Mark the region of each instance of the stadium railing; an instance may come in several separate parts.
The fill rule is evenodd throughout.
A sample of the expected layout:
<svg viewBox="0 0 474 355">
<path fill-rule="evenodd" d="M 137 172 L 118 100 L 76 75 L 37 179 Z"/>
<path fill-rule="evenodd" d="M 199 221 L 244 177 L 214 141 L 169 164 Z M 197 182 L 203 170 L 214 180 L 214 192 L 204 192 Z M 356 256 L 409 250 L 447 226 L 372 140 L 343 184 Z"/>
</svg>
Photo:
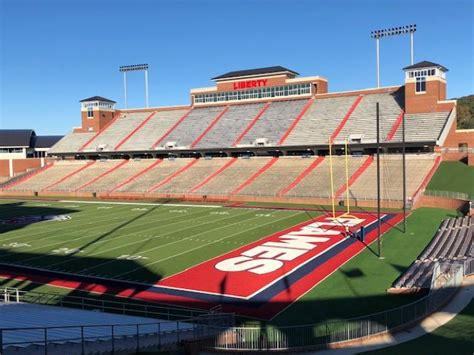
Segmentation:
<svg viewBox="0 0 474 355">
<path fill-rule="evenodd" d="M 235 325 L 235 318 L 234 314 L 215 312 L 199 311 L 155 305 L 146 305 L 73 296 L 23 291 L 13 288 L 5 288 L 0 291 L 0 302 L 11 303 L 19 302 L 46 305 L 52 305 L 112 313 L 159 318 L 160 322 L 150 319 L 150 322 L 134 323 L 34 327 L 0 328 L 0 354 L 4 354 L 6 349 L 17 351 L 21 348 L 27 348 L 31 351 L 41 353 L 48 353 L 48 347 L 53 347 L 56 352 L 63 353 L 87 353 L 86 348 L 93 352 L 100 350 L 105 352 L 124 351 L 143 351 L 167 349 L 173 349 L 181 346 L 181 342 L 186 340 L 191 341 L 211 338 L 218 329 L 231 327 Z"/>
<path fill-rule="evenodd" d="M 474 195 L 471 195 L 466 193 L 450 191 L 434 190 L 425 190 L 423 195 L 439 197 L 456 199 L 463 200 L 472 200 L 474 199 Z"/>
<path fill-rule="evenodd" d="M 259 327 L 238 327 L 216 330 L 212 348 L 219 350 L 239 350 L 244 351 L 267 350 L 280 350 L 314 348 L 324 348 L 333 343 L 340 343 L 360 340 L 369 337 L 399 330 L 417 322 L 444 306 L 456 293 L 462 281 L 463 275 L 472 272 L 473 267 L 472 262 L 468 265 L 461 266 L 453 270 L 443 284 L 434 289 L 427 295 L 412 303 L 393 309 L 355 318 L 323 322 L 315 324 L 279 327 L 275 326 Z"/>
</svg>

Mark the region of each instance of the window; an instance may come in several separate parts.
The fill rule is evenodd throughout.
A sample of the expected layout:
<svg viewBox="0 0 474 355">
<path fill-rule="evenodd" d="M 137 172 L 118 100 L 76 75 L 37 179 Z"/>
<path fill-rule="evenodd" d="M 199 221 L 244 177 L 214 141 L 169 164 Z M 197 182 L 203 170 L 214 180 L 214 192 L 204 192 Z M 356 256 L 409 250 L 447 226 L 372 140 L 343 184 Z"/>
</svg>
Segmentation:
<svg viewBox="0 0 474 355">
<path fill-rule="evenodd" d="M 461 152 L 467 152 L 468 150 L 468 144 L 466 143 L 459 143 L 458 146 L 458 151 Z"/>
<path fill-rule="evenodd" d="M 93 111 L 92 107 L 88 107 L 87 113 L 87 117 L 89 118 L 93 118 L 94 117 L 93 112 Z"/>
<path fill-rule="evenodd" d="M 424 77 L 417 77 L 416 80 L 416 93 L 426 92 L 426 78 Z"/>
</svg>

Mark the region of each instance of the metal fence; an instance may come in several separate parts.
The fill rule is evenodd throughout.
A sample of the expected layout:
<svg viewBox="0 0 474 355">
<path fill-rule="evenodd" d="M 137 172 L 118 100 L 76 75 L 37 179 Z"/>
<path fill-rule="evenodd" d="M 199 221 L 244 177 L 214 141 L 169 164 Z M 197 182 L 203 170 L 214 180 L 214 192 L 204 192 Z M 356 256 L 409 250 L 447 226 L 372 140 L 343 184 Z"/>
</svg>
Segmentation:
<svg viewBox="0 0 474 355">
<path fill-rule="evenodd" d="M 449 191 L 433 190 L 425 190 L 424 193 L 425 195 L 439 197 L 450 198 L 464 200 L 474 200 L 474 195 L 472 195 L 465 193 Z"/>
<path fill-rule="evenodd" d="M 307 325 L 278 327 L 274 326 L 262 327 L 238 327 L 216 330 L 213 348 L 220 350 L 240 350 L 247 351 L 270 350 L 282 350 L 312 347 L 323 347 L 330 343 L 341 342 L 363 338 L 396 330 L 420 320 L 443 306 L 455 293 L 462 280 L 464 269 L 460 267 L 452 272 L 441 287 L 433 290 L 426 296 L 412 303 L 390 310 L 351 319 L 331 321 Z"/>
<path fill-rule="evenodd" d="M 70 307 L 103 312 L 110 312 L 138 316 L 151 316 L 167 320 L 156 321 L 151 318 L 149 322 L 122 324 L 102 324 L 42 327 L 0 328 L 0 354 L 19 353 L 25 351 L 29 353 L 48 354 L 81 354 L 119 351 L 132 352 L 179 348 L 183 340 L 194 340 L 212 337 L 218 329 L 233 327 L 235 323 L 234 314 L 214 313 L 162 306 L 120 302 L 54 294 L 21 291 L 13 288 L 5 288 L 0 291 L 0 302 L 19 302 Z"/>
</svg>

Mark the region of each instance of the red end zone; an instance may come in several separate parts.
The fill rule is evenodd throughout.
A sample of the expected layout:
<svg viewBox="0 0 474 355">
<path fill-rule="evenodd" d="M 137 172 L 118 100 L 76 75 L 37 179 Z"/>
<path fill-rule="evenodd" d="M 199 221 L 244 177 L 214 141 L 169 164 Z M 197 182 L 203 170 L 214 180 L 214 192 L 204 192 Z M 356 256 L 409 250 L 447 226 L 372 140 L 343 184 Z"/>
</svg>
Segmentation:
<svg viewBox="0 0 474 355">
<path fill-rule="evenodd" d="M 156 285 L 138 289 L 131 284 L 126 287 L 116 288 L 108 283 L 106 279 L 90 281 L 77 281 L 78 276 L 73 280 L 64 275 L 47 276 L 22 274 L 23 278 L 28 278 L 34 281 L 62 287 L 85 290 L 100 293 L 113 293 L 120 297 L 150 301 L 190 307 L 208 309 L 217 305 L 222 305 L 223 311 L 236 313 L 245 316 L 264 319 L 271 319 L 323 280 L 376 239 L 378 222 L 375 215 L 367 213 L 355 213 L 351 219 L 342 217 L 335 220 L 325 215 L 277 233 L 213 259 L 204 262 L 160 281 Z M 399 214 L 383 214 L 381 228 L 382 234 L 394 226 L 403 218 Z M 359 233 L 362 227 L 366 231 L 364 243 L 349 234 Z M 15 278 L 14 274 L 8 273 L 7 277 Z"/>
</svg>

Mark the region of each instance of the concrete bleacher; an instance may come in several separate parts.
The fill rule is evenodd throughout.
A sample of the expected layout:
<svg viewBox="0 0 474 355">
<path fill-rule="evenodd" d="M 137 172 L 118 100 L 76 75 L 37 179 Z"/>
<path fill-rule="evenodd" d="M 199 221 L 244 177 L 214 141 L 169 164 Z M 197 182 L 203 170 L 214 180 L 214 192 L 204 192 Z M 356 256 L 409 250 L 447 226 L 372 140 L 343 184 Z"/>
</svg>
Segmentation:
<svg viewBox="0 0 474 355">
<path fill-rule="evenodd" d="M 316 144 L 327 144 L 329 138 L 348 111 L 352 104 L 357 98 L 357 96 L 351 96 L 347 97 L 343 97 L 316 99 L 313 104 L 308 110 L 285 141 L 285 145 L 300 145 L 309 143 Z"/>
<path fill-rule="evenodd" d="M 268 163 L 271 158 L 267 157 L 253 157 L 249 158 L 238 158 L 236 162 L 207 183 L 195 191 L 196 194 L 207 195 L 226 195 L 233 191 L 248 179 L 266 164 Z"/>
<path fill-rule="evenodd" d="M 95 135 L 95 132 L 78 133 L 70 132 L 52 147 L 48 150 L 48 154 L 51 154 L 63 152 L 75 152 L 79 151 L 82 146 L 90 139 Z"/>
<path fill-rule="evenodd" d="M 148 191 L 152 187 L 169 176 L 185 166 L 190 163 L 193 159 L 177 159 L 173 160 L 165 159 L 160 163 L 153 168 L 126 184 L 120 187 L 115 191 L 120 192 L 138 192 L 143 193 Z"/>
<path fill-rule="evenodd" d="M 376 142 L 376 103 L 379 102 L 380 111 L 380 140 L 384 141 L 397 120 L 403 108 L 402 95 L 395 93 L 388 93 L 384 94 L 375 94 L 365 95 L 352 113 L 350 117 L 336 138 L 334 142 L 342 142 L 346 139 L 350 140 L 350 136 L 361 136 L 361 143 L 371 143 Z"/>
<path fill-rule="evenodd" d="M 288 129 L 294 120 L 309 100 L 290 100 L 288 101 L 281 101 L 273 102 L 252 128 L 244 136 L 238 146 L 254 146 L 256 139 L 263 138 L 268 139 L 268 145 L 278 145 L 279 140 Z"/>
<path fill-rule="evenodd" d="M 392 287 L 396 289 L 405 288 L 430 288 L 432 278 L 434 269 L 437 263 L 456 266 L 460 262 L 471 261 L 474 257 L 473 243 L 474 239 L 474 222 L 473 217 L 465 216 L 466 217 L 450 218 L 443 221 L 438 230 L 430 242 L 416 260 L 394 283 Z"/>
<path fill-rule="evenodd" d="M 183 110 L 173 110 L 156 112 L 152 118 L 142 127 L 131 136 L 119 149 L 123 151 L 146 150 L 151 149 L 154 143 L 170 129 L 188 110 Z"/>
<path fill-rule="evenodd" d="M 0 303 L 0 329 L 2 329 L 2 343 L 4 348 L 0 350 L 1 354 L 31 354 L 46 353 L 44 347 L 45 327 L 49 328 L 47 332 L 48 345 L 47 354 L 82 354 L 82 336 L 84 336 L 84 346 L 88 353 L 107 353 L 111 351 L 112 337 L 111 325 L 114 325 L 114 343 L 115 351 L 132 352 L 136 350 L 138 340 L 142 351 L 150 349 L 155 350 L 179 339 L 183 339 L 193 336 L 193 325 L 185 322 L 169 321 L 132 316 L 41 305 L 20 303 Z M 19 329 L 17 328 L 38 328 L 36 329 Z M 138 329 L 140 339 L 136 338 Z M 177 329 L 179 329 L 179 338 L 177 336 Z"/>
<path fill-rule="evenodd" d="M 434 112 L 430 113 L 405 114 L 405 139 L 407 142 L 426 141 L 437 141 L 448 118 L 450 112 Z M 402 127 L 400 126 L 397 130 L 392 140 L 393 141 L 402 141 Z"/>
<path fill-rule="evenodd" d="M 104 173 L 115 166 L 121 162 L 120 160 L 113 160 L 101 161 L 99 160 L 84 169 L 56 184 L 46 189 L 48 191 L 74 191 L 83 185 L 87 183 L 93 179 Z"/>
<path fill-rule="evenodd" d="M 279 191 L 291 184 L 316 158 L 304 158 L 284 157 L 280 157 L 271 167 L 260 175 L 250 184 L 237 193 L 240 195 L 251 195 L 278 196 Z"/>
<path fill-rule="evenodd" d="M 120 183 L 133 176 L 147 167 L 148 167 L 153 160 L 130 160 L 124 165 L 118 169 L 113 171 L 89 185 L 88 185 L 78 191 L 83 191 L 98 192 L 109 191 Z"/>
<path fill-rule="evenodd" d="M 196 146 L 196 148 L 200 148 L 217 147 L 221 148 L 230 147 L 244 130 L 251 122 L 254 118 L 263 108 L 265 104 L 246 104 L 244 105 L 238 105 L 230 106 L 228 110 L 214 126 L 203 138 Z"/>
<path fill-rule="evenodd" d="M 169 133 L 157 147 L 157 149 L 162 148 L 166 145 L 167 142 L 176 142 L 177 147 L 185 148 L 190 146 L 196 138 L 200 136 L 213 120 L 217 116 L 225 109 L 225 106 L 216 107 L 194 108 L 190 113 L 177 127 Z"/>
<path fill-rule="evenodd" d="M 59 161 L 54 163 L 54 165 L 38 173 L 15 185 L 8 188 L 8 190 L 13 191 L 39 191 L 50 185 L 54 182 L 59 180 L 71 173 L 82 167 L 88 163 L 87 161 Z"/>
<path fill-rule="evenodd" d="M 383 200 L 397 201 L 402 200 L 402 157 L 399 155 L 390 156 L 390 155 L 381 156 L 380 164 L 381 178 L 381 194 Z M 407 155 L 406 160 L 406 190 L 407 196 L 412 196 L 420 186 L 434 164 L 436 156 L 431 154 L 426 155 Z M 377 198 L 376 179 L 376 161 L 374 161 L 354 184 L 349 189 L 351 198 L 360 200 Z"/>
<path fill-rule="evenodd" d="M 157 188 L 154 192 L 163 193 L 173 193 L 182 194 L 186 193 L 196 185 L 221 167 L 228 161 L 228 158 L 215 158 L 211 159 L 200 159 L 188 169 L 184 171 L 178 176 L 167 183 Z"/>
<path fill-rule="evenodd" d="M 151 114 L 150 112 L 127 112 L 122 114 L 105 129 L 82 150 L 87 151 L 95 151 L 99 149 L 106 151 L 113 151 L 115 147 L 119 143 Z"/>
<path fill-rule="evenodd" d="M 286 194 L 286 196 L 293 197 L 310 197 L 331 198 L 330 162 L 329 157 L 326 157 L 323 162 L 310 173 L 297 185 Z M 339 156 L 332 156 L 333 172 L 334 192 L 346 182 L 345 157 Z M 348 166 L 349 176 L 351 176 L 364 162 L 366 157 L 350 157 Z"/>
</svg>

